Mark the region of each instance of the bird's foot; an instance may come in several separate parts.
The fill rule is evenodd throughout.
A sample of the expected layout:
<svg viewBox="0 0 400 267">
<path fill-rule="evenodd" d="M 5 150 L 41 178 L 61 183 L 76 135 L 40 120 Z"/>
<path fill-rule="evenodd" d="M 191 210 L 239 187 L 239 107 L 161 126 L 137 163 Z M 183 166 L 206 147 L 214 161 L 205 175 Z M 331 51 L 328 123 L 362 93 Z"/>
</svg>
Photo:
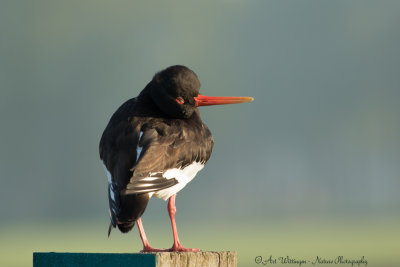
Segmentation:
<svg viewBox="0 0 400 267">
<path fill-rule="evenodd" d="M 186 248 L 182 246 L 182 245 L 178 243 L 179 244 L 174 244 L 171 248 L 166 251 L 171 252 L 199 252 L 200 250 L 201 249 L 193 248 Z"/>
<path fill-rule="evenodd" d="M 159 249 L 153 248 L 149 246 L 148 247 L 144 247 L 143 250 L 139 251 L 142 253 L 162 252 L 199 252 L 200 250 L 201 249 L 193 248 L 186 248 L 181 245 L 177 246 L 174 246 L 168 249 Z"/>
</svg>

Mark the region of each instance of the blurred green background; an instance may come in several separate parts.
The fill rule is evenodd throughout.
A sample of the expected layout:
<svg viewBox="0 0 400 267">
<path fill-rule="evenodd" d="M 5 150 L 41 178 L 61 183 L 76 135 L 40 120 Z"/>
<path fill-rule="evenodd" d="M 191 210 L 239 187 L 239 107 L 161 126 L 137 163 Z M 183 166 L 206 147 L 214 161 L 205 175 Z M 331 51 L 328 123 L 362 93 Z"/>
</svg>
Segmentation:
<svg viewBox="0 0 400 267">
<path fill-rule="evenodd" d="M 256 98 L 251 104 L 201 108 L 202 117 L 213 133 L 215 140 L 213 155 L 207 166 L 177 197 L 177 221 L 183 245 L 207 250 L 236 250 L 239 255 L 239 266 L 262 266 L 254 261 L 256 256 L 288 257 L 313 261 L 317 256 L 328 259 L 342 256 L 356 260 L 364 256 L 370 266 L 399 266 L 400 210 L 400 1 L 292 1 L 282 0 L 146 1 L 22 1 L 0 0 L 0 266 L 31 266 L 32 251 L 89 252 L 138 252 L 142 247 L 136 227 L 126 236 L 114 230 L 108 240 L 106 234 L 108 223 L 107 179 L 98 155 L 98 143 L 103 130 L 112 114 L 122 102 L 137 95 L 157 71 L 174 64 L 185 64 L 196 72 L 202 84 L 201 93 L 208 95 L 247 95 Z M 143 218 L 144 225 L 151 243 L 156 247 L 171 247 L 172 239 L 165 201 L 152 200 Z"/>
</svg>

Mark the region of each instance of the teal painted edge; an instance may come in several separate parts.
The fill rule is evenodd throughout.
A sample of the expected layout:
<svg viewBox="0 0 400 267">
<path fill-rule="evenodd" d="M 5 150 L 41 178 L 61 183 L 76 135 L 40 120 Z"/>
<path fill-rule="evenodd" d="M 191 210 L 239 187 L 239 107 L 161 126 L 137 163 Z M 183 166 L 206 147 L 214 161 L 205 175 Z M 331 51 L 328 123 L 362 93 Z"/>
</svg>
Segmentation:
<svg viewBox="0 0 400 267">
<path fill-rule="evenodd" d="M 47 252 L 33 252 L 33 267 L 73 267 L 112 267 L 126 266 L 143 267 L 156 267 L 156 254 L 124 253 L 69 253 Z"/>
</svg>

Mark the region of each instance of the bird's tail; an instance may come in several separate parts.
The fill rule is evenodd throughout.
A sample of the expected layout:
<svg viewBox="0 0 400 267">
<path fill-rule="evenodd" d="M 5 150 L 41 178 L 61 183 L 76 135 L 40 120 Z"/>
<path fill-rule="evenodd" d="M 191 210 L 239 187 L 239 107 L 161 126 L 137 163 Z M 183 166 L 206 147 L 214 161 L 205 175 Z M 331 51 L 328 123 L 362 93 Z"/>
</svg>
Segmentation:
<svg viewBox="0 0 400 267">
<path fill-rule="evenodd" d="M 114 228 L 112 223 L 111 221 L 108 229 L 108 238 L 110 236 L 112 228 Z"/>
<path fill-rule="evenodd" d="M 128 194 L 124 193 L 120 195 L 120 207 L 116 208 L 111 207 L 111 221 L 108 232 L 108 235 L 110 235 L 112 228 L 118 227 L 118 228 L 122 233 L 126 233 L 132 230 L 135 224 L 135 221 L 141 217 L 144 212 L 146 207 L 149 200 L 149 194 Z M 118 213 L 114 214 L 113 211 L 118 209 Z"/>
<path fill-rule="evenodd" d="M 134 227 L 135 221 L 127 221 L 129 222 L 118 223 L 117 225 L 119 229 L 122 233 L 126 233 L 128 232 Z"/>
<path fill-rule="evenodd" d="M 117 225 L 119 229 L 122 233 L 126 233 L 130 231 L 134 226 L 135 222 L 133 221 L 128 221 L 130 222 L 118 223 Z M 112 223 L 113 222 L 110 222 L 108 230 L 108 237 L 109 237 L 113 228 L 115 228 Z"/>
</svg>

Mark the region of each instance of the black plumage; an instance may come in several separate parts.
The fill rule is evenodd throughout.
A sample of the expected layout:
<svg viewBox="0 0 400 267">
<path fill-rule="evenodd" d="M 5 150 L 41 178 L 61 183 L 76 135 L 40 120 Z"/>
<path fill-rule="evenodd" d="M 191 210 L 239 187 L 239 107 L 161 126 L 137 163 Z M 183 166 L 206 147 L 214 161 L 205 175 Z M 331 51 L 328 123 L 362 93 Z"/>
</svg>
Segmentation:
<svg viewBox="0 0 400 267">
<path fill-rule="evenodd" d="M 162 177 L 162 173 L 169 169 L 176 168 L 183 168 L 194 162 L 206 163 L 210 157 L 213 145 L 212 135 L 206 125 L 202 122 L 193 97 L 198 95 L 200 85 L 195 73 L 183 66 L 174 66 L 155 75 L 153 79 L 138 96 L 127 101 L 113 114 L 102 136 L 100 143 L 100 157 L 112 178 L 109 186 L 109 200 L 112 225 L 117 226 L 123 232 L 127 232 L 134 226 L 134 222 L 143 214 L 149 200 L 148 193 L 171 187 L 178 182 L 174 179 L 167 179 Z M 175 97 L 182 97 L 185 102 L 184 106 L 175 102 Z M 159 178 L 152 181 L 142 181 L 147 177 L 155 177 Z M 137 154 L 137 147 L 141 148 L 140 158 Z M 110 192 L 114 194 L 114 199 L 110 197 Z M 142 135 L 139 142 L 139 136 L 142 131 Z"/>
<path fill-rule="evenodd" d="M 108 191 L 111 223 L 109 233 L 113 227 L 118 227 L 121 232 L 125 233 L 130 231 L 137 222 L 144 247 L 143 251 L 158 251 L 150 246 L 145 235 L 141 221 L 141 217 L 147 206 L 149 199 L 154 196 L 164 199 L 169 199 L 168 208 L 174 235 L 174 244 L 170 251 L 196 251 L 196 249 L 186 249 L 179 243 L 174 216 L 176 211 L 175 204 L 175 194 L 184 187 L 209 160 L 213 146 L 213 139 L 210 131 L 200 118 L 198 106 L 239 103 L 251 101 L 250 97 L 208 97 L 199 94 L 200 84 L 196 74 L 187 67 L 177 65 L 168 68 L 156 74 L 138 96 L 127 101 L 113 114 L 101 138 L 99 147 L 100 157 L 103 162 L 108 173 L 109 186 Z"/>
</svg>

